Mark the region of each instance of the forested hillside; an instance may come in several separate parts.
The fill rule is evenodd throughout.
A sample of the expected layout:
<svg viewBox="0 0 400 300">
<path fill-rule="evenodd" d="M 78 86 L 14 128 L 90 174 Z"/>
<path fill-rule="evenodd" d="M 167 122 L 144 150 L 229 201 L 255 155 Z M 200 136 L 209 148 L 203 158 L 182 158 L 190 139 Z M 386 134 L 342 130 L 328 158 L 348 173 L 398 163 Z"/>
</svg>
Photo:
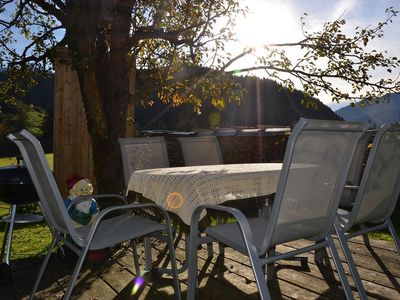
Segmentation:
<svg viewBox="0 0 400 300">
<path fill-rule="evenodd" d="M 236 102 L 227 104 L 224 109 L 218 109 L 209 103 L 205 102 L 202 107 L 202 113 L 199 115 L 193 112 L 192 106 L 188 105 L 184 105 L 177 108 L 159 102 L 154 104 L 153 107 L 144 109 L 139 106 L 136 118 L 138 129 L 161 129 L 190 130 L 194 128 L 209 128 L 213 126 L 223 127 L 244 126 L 253 127 L 257 125 L 292 125 L 296 123 L 300 117 L 323 119 L 341 119 L 332 110 L 317 99 L 313 99 L 314 107 L 307 107 L 301 103 L 303 96 L 299 90 L 292 93 L 281 87 L 275 81 L 253 77 L 237 77 L 238 82 L 246 89 L 246 94 L 243 100 L 239 103 Z"/>
<path fill-rule="evenodd" d="M 246 91 L 244 99 L 240 102 L 227 103 L 224 108 L 217 108 L 205 101 L 202 107 L 201 114 L 196 114 L 191 105 L 184 105 L 176 107 L 156 101 L 153 106 L 148 108 L 138 107 L 136 115 L 136 125 L 138 130 L 155 129 L 183 130 L 187 131 L 199 128 L 244 126 L 253 127 L 257 125 L 294 125 L 300 117 L 323 119 L 341 119 L 332 110 L 317 99 L 313 99 L 314 107 L 307 107 L 301 103 L 302 95 L 301 91 L 290 92 L 271 80 L 252 77 L 237 77 L 238 81 Z M 52 144 L 53 124 L 54 84 L 54 75 L 41 79 L 39 83 L 25 98 L 23 102 L 42 108 L 47 114 L 47 118 L 44 124 L 42 142 L 47 150 L 51 151 Z M 0 155 L 9 155 L 10 150 L 2 149 Z M 6 75 L 3 71 L 0 75 L 0 80 L 4 80 Z"/>
</svg>

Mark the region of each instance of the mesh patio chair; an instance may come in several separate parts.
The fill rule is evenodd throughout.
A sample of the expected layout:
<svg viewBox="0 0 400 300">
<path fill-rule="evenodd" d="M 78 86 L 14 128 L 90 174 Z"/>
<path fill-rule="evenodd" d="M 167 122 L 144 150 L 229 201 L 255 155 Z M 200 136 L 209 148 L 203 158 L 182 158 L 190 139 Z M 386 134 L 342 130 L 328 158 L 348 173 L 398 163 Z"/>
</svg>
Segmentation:
<svg viewBox="0 0 400 300">
<path fill-rule="evenodd" d="M 179 140 L 182 150 L 185 163 L 186 166 L 207 165 L 219 164 L 223 164 L 223 161 L 221 153 L 220 146 L 218 140 L 215 136 L 198 136 L 196 137 L 185 137 L 179 138 Z"/>
<path fill-rule="evenodd" d="M 137 170 L 169 167 L 169 162 L 166 144 L 164 137 L 135 137 L 131 138 L 119 138 L 118 141 L 120 146 L 122 162 L 124 174 L 125 186 L 127 187 L 132 173 Z M 150 271 L 152 267 L 151 242 L 150 237 L 145 237 L 145 270 Z M 158 239 L 165 241 L 164 236 L 157 236 Z"/>
<path fill-rule="evenodd" d="M 179 140 L 183 154 L 185 165 L 187 166 L 206 165 L 223 164 L 223 161 L 220 146 L 218 140 L 216 136 L 197 136 L 195 137 L 187 137 L 179 138 Z M 207 243 L 208 258 L 213 256 L 212 243 Z M 229 135 L 233 135 L 237 133 L 237 130 L 221 130 L 226 132 Z M 222 244 L 218 242 L 219 253 L 224 253 L 224 248 Z M 220 223 L 222 219 L 222 216 L 217 216 L 217 222 Z"/>
<path fill-rule="evenodd" d="M 374 130 L 368 130 L 361 138 L 358 143 L 352 161 L 347 178 L 345 188 L 341 197 L 340 203 L 340 207 L 351 207 L 353 204 L 356 196 L 359 183 L 360 183 L 364 167 L 364 164 L 366 160 L 366 156 L 368 148 L 368 144 L 373 134 Z"/>
<path fill-rule="evenodd" d="M 400 125 L 381 127 L 377 132 L 371 149 L 352 209 L 349 211 L 343 209 L 339 209 L 335 223 L 335 230 L 344 253 L 361 299 L 366 299 L 367 296 L 356 267 L 355 263 L 348 245 L 347 240 L 359 235 L 366 235 L 367 233 L 387 228 L 392 236 L 398 252 L 400 253 L 400 240 L 390 219 L 397 203 L 400 191 Z M 353 229 L 357 224 L 362 229 L 354 231 Z M 364 239 L 368 245 L 368 240 Z"/>
<path fill-rule="evenodd" d="M 330 233 L 332 228 L 339 202 L 353 155 L 358 141 L 367 128 L 367 124 L 351 123 L 336 121 L 310 120 L 301 119 L 294 128 L 288 142 L 283 164 L 271 213 L 255 218 L 247 218 L 237 209 L 227 207 L 206 205 L 200 206 L 194 211 L 191 222 L 188 285 L 188 299 L 194 299 L 197 283 L 197 245 L 204 243 L 203 239 L 212 239 L 220 241 L 249 257 L 261 299 L 271 299 L 265 279 L 265 265 L 272 264 L 277 260 L 289 258 L 309 251 L 329 247 L 344 290 L 346 297 L 352 299 L 353 296 Z M 233 224 L 224 224 L 205 228 L 203 232 L 207 235 L 201 237 L 199 227 L 199 220 L 201 212 L 205 209 L 209 211 L 217 210 L 231 214 L 238 221 Z M 267 251 L 276 245 L 304 238 L 310 240 L 313 244 L 290 252 L 279 254 L 275 253 L 267 258 Z"/>
<path fill-rule="evenodd" d="M 127 187 L 130 176 L 134 171 L 138 170 L 156 168 L 169 167 L 169 163 L 167 149 L 164 137 L 136 137 L 132 138 L 119 138 L 118 141 L 120 145 L 123 167 L 125 184 Z"/>
<path fill-rule="evenodd" d="M 64 299 L 69 299 L 82 266 L 88 250 L 97 250 L 116 245 L 125 241 L 131 241 L 137 274 L 140 275 L 134 240 L 139 237 L 146 236 L 154 233 L 165 232 L 167 236 L 176 298 L 180 299 L 180 288 L 178 279 L 176 262 L 169 217 L 165 210 L 154 204 L 128 204 L 123 196 L 116 195 L 88 196 L 75 198 L 73 202 L 75 204 L 87 200 L 87 197 L 92 197 L 96 199 L 115 197 L 123 201 L 123 204 L 106 208 L 97 215 L 94 223 L 79 228 L 75 228 L 68 214 L 68 210 L 64 205 L 63 200 L 52 173 L 50 169 L 39 141 L 25 129 L 19 133 L 9 134 L 8 138 L 18 145 L 39 197 L 41 209 L 53 236 L 52 241 L 35 282 L 29 299 L 33 299 L 54 247 L 60 242 L 68 247 L 79 256 L 78 260 L 65 292 Z M 162 224 L 134 214 L 131 209 L 139 210 L 149 208 L 158 209 L 165 218 L 165 223 Z M 116 211 L 122 213 L 115 216 Z"/>
</svg>

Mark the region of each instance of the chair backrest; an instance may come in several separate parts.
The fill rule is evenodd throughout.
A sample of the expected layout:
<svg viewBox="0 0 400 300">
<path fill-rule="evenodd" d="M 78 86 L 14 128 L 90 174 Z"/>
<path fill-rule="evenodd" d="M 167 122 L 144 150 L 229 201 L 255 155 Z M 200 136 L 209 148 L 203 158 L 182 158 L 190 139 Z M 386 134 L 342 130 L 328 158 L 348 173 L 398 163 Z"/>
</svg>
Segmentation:
<svg viewBox="0 0 400 300">
<path fill-rule="evenodd" d="M 331 229 L 353 155 L 358 141 L 368 128 L 368 124 L 325 120 L 312 120 L 300 119 L 293 130 L 289 139 L 286 150 L 283 165 L 271 214 L 270 223 L 262 247 L 263 251 L 273 245 L 302 238 L 317 240 L 323 239 Z"/>
<path fill-rule="evenodd" d="M 368 144 L 374 131 L 369 130 L 362 136 L 357 144 L 356 150 L 351 163 L 346 182 L 347 185 L 358 186 L 360 183 L 364 167 L 364 163 L 366 162 L 366 155 L 368 148 Z M 342 196 L 341 195 L 340 205 L 349 207 L 353 205 L 357 192 L 352 189 L 344 189 Z"/>
<path fill-rule="evenodd" d="M 46 220 L 53 233 L 68 233 L 78 245 L 82 244 L 77 234 L 68 214 L 61 195 L 53 175 L 50 169 L 43 150 L 39 141 L 31 134 L 25 130 L 20 131 L 22 132 L 10 134 L 7 137 L 17 145 L 23 157 L 24 161 L 36 190 L 39 197 L 41 209 Z"/>
<path fill-rule="evenodd" d="M 124 175 L 125 184 L 127 187 L 130 176 L 134 171 L 139 170 L 155 168 L 169 167 L 169 163 L 166 143 L 164 137 L 136 137 L 132 138 L 119 138 L 118 141 L 120 146 Z"/>
<path fill-rule="evenodd" d="M 378 130 L 374 139 L 371 151 L 367 161 L 353 208 L 348 222 L 346 230 L 355 224 L 368 222 L 375 223 L 385 221 L 392 214 L 398 199 L 400 190 L 400 125 L 394 125 L 392 126 L 383 126 Z"/>
<path fill-rule="evenodd" d="M 204 165 L 223 164 L 223 161 L 221 153 L 220 146 L 218 140 L 215 136 L 199 136 L 195 137 L 186 137 L 178 138 L 182 149 L 184 161 L 186 166 Z"/>
</svg>

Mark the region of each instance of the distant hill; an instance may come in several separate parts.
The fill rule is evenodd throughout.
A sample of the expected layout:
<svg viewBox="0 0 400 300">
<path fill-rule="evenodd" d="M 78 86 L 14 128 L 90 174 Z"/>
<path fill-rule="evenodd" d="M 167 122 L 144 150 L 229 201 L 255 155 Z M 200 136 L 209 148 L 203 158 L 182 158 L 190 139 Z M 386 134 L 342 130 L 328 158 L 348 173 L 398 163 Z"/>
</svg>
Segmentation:
<svg viewBox="0 0 400 300">
<path fill-rule="evenodd" d="M 247 126 L 252 127 L 259 125 L 293 125 L 302 117 L 320 119 L 328 119 L 337 120 L 342 119 L 332 111 L 332 110 L 317 99 L 313 100 L 318 108 L 306 108 L 301 102 L 303 96 L 300 91 L 290 92 L 273 81 L 268 79 L 262 79 L 254 77 L 238 77 L 237 81 L 248 91 L 241 103 L 234 102 L 229 104 L 221 111 L 218 110 L 208 102 L 203 103 L 201 116 L 194 113 L 191 105 L 183 105 L 177 108 L 157 101 L 152 107 L 148 108 L 137 107 L 136 122 L 139 130 L 151 129 L 191 130 L 193 128 L 210 128 L 209 117 L 217 115 L 220 119 L 219 127 Z"/>
<path fill-rule="evenodd" d="M 54 74 L 50 74 L 47 76 L 43 76 L 39 77 L 38 84 L 29 91 L 23 100 L 27 104 L 38 107 L 45 111 L 47 116 L 43 127 L 43 135 L 39 137 L 42 145 L 46 153 L 53 151 L 53 122 L 54 100 Z M 0 157 L 11 156 L 15 155 L 19 152 L 14 144 L 3 136 L 1 136 L 2 141 L 0 149 Z M 0 81 L 6 80 L 7 74 L 5 69 L 0 69 Z"/>
<path fill-rule="evenodd" d="M 191 130 L 195 128 L 210 128 L 209 120 L 210 116 L 220 118 L 218 127 L 249 126 L 253 127 L 259 124 L 268 125 L 293 125 L 302 117 L 321 119 L 341 119 L 332 110 L 317 99 L 313 100 L 318 108 L 307 108 L 301 104 L 302 94 L 299 90 L 291 93 L 272 80 L 253 77 L 237 77 L 238 81 L 247 91 L 244 99 L 239 103 L 229 103 L 223 110 L 219 111 L 208 102 L 203 103 L 201 115 L 197 115 L 190 104 L 177 107 L 156 101 L 154 105 L 149 108 L 137 107 L 136 116 L 136 125 L 139 130 L 150 129 Z M 48 114 L 48 119 L 46 133 L 51 136 L 54 104 L 54 74 L 40 81 L 41 82 L 25 97 L 25 102 L 45 109 Z M 0 80 L 5 78 L 5 73 L 0 73 Z"/>
<path fill-rule="evenodd" d="M 348 106 L 340 109 L 336 111 L 336 115 L 337 114 L 347 121 L 357 121 L 368 122 L 372 125 L 370 126 L 375 128 L 380 126 L 384 124 L 391 124 L 395 123 L 400 122 L 400 94 L 391 94 L 387 101 L 382 100 L 381 102 L 372 104 L 368 104 L 364 106 L 361 106 L 360 103 L 356 103 L 354 107 Z"/>
<path fill-rule="evenodd" d="M 44 109 L 44 110 L 52 112 L 54 105 L 54 74 L 50 74 L 47 76 L 41 78 L 37 85 L 30 90 L 24 99 L 24 102 Z M 7 74 L 5 69 L 0 69 L 0 81 L 5 81 Z"/>
</svg>

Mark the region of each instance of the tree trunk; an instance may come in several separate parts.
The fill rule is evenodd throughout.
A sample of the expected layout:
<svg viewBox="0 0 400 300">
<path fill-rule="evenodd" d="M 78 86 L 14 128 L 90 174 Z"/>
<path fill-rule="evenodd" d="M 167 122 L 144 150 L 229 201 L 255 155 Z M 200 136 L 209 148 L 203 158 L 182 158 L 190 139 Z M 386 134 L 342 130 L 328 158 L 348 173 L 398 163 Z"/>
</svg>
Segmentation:
<svg viewBox="0 0 400 300">
<path fill-rule="evenodd" d="M 130 63 L 133 58 L 129 58 L 130 48 L 130 26 L 133 1 L 129 0 L 118 0 L 112 8 L 112 21 L 108 16 L 100 15 L 109 12 L 98 7 L 100 1 L 86 1 L 87 8 L 98 16 L 84 20 L 78 17 L 85 25 L 79 28 L 71 27 L 71 31 L 78 30 L 79 34 L 73 33 L 69 36 L 80 36 L 79 40 L 73 40 L 67 43 L 73 55 L 73 63 L 78 76 L 88 124 L 88 129 L 91 139 L 93 155 L 94 173 L 96 180 L 96 191 L 101 193 L 122 192 L 124 188 L 122 172 L 122 165 L 118 141 L 118 137 L 125 137 L 126 132 L 133 134 L 133 129 L 127 130 L 132 123 L 126 122 L 130 119 L 128 115 L 128 103 L 132 104 L 129 85 L 130 81 Z"/>
</svg>

